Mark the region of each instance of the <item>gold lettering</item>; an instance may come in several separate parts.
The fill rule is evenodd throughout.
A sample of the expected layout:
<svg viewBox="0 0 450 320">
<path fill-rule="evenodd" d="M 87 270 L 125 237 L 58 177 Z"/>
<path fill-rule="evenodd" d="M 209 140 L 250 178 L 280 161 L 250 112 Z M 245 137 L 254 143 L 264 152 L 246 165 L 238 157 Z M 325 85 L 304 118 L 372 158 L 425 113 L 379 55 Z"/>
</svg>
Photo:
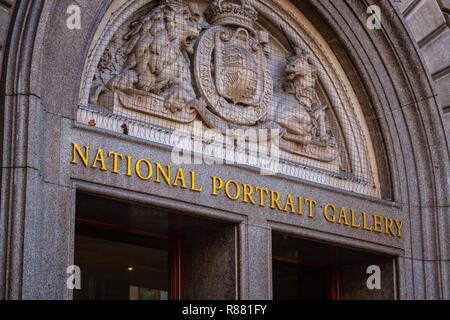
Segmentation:
<svg viewBox="0 0 450 320">
<path fill-rule="evenodd" d="M 290 211 L 291 213 L 295 213 L 295 211 L 292 198 L 291 194 L 288 194 L 287 196 L 286 203 L 284 209 L 285 212 L 288 212 L 287 208 L 289 205 L 291 209 Z"/>
<path fill-rule="evenodd" d="M 272 190 L 270 190 L 271 196 L 271 206 L 269 206 L 273 209 L 275 209 L 275 205 L 277 206 L 278 210 L 282 211 L 282 209 L 278 202 L 280 198 L 280 196 L 279 192 Z M 276 194 L 276 197 L 273 196 Z"/>
<path fill-rule="evenodd" d="M 127 156 L 127 174 L 125 175 L 130 176 L 132 176 L 131 169 L 131 162 L 132 158 L 131 156 Z"/>
<path fill-rule="evenodd" d="M 341 224 L 341 219 L 343 218 L 345 222 L 343 223 L 346 225 L 348 225 L 348 223 L 346 215 L 345 208 L 343 207 L 341 207 L 339 218 L 337 222 L 339 224 Z"/>
<path fill-rule="evenodd" d="M 302 199 L 303 201 L 302 197 L 297 197 L 298 201 L 298 203 L 299 209 L 298 214 L 301 215 L 303 214 L 302 209 Z"/>
<path fill-rule="evenodd" d="M 403 221 L 377 215 L 373 215 L 373 224 L 368 226 L 367 222 L 368 214 L 362 211 L 362 224 L 358 220 L 355 216 L 355 210 L 351 209 L 351 227 L 356 228 L 363 228 L 363 230 L 372 231 L 388 234 L 393 236 L 402 237 L 402 231 Z M 296 209 L 294 205 L 292 196 L 289 192 L 286 197 L 284 208 L 280 205 L 280 193 L 277 191 L 253 186 L 249 184 L 242 184 L 243 192 L 243 203 L 250 203 L 256 206 L 256 202 L 253 197 L 255 192 L 259 192 L 260 197 L 259 206 L 264 207 L 264 194 L 269 195 L 270 190 L 270 208 L 279 210 L 283 212 L 296 213 Z M 241 192 L 240 184 L 234 180 L 227 181 L 225 185 L 222 179 L 212 175 L 212 195 L 218 196 L 218 190 L 224 189 L 226 196 L 233 201 L 239 199 Z M 323 212 L 326 221 L 340 224 L 349 225 L 345 207 L 341 207 L 339 215 L 337 217 L 336 207 L 330 203 L 325 205 Z M 153 170 L 152 165 L 147 159 L 139 159 L 135 165 L 135 171 L 137 176 L 143 180 L 149 180 L 152 176 Z M 73 157 L 72 164 L 77 164 L 80 159 L 86 168 L 89 166 L 89 155 L 90 147 L 84 145 L 84 153 L 80 148 L 78 144 L 72 142 L 73 148 Z M 164 167 L 159 163 L 155 163 L 156 167 L 156 182 L 160 183 L 164 179 L 167 184 L 171 186 L 171 172 L 172 166 L 168 165 Z M 317 205 L 317 201 L 301 197 L 297 197 L 298 205 L 298 210 L 297 214 L 303 215 L 302 205 L 303 201 L 307 205 L 309 210 L 308 217 L 313 218 L 314 213 L 313 210 Z M 106 171 L 105 161 L 102 149 L 98 149 L 93 163 L 91 168 L 96 168 L 99 166 L 102 171 Z M 124 155 L 116 152 L 109 152 L 108 157 L 113 159 L 112 173 L 118 173 L 118 160 L 124 160 Z M 187 189 L 183 169 L 179 168 L 172 186 L 177 187 L 181 182 L 181 188 Z M 190 190 L 198 192 L 202 192 L 204 186 L 196 186 L 196 171 L 191 171 L 191 181 Z M 127 164 L 126 176 L 132 176 L 132 156 L 126 156 Z M 144 176 L 141 172 L 141 163 L 145 163 L 148 169 L 148 174 Z M 231 183 L 236 187 L 235 195 L 231 195 L 230 190 Z M 397 230 L 393 231 L 394 222 Z"/>
<path fill-rule="evenodd" d="M 360 228 L 360 224 L 356 225 L 355 223 L 354 210 L 351 210 L 351 216 L 352 222 L 351 226 L 356 228 Z"/>
<path fill-rule="evenodd" d="M 372 230 L 372 226 L 369 228 L 367 228 L 366 219 L 366 214 L 365 212 L 361 213 L 363 214 L 363 229 L 366 230 L 370 231 Z"/>
<path fill-rule="evenodd" d="M 177 172 L 177 173 L 173 186 L 178 186 L 178 181 L 181 181 L 181 188 L 187 189 L 182 168 L 179 168 Z"/>
<path fill-rule="evenodd" d="M 394 220 L 398 230 L 398 235 L 396 236 L 401 237 L 401 230 L 403 223 L 403 221 L 400 221 L 400 225 L 399 223 L 395 218 Z"/>
<path fill-rule="evenodd" d="M 259 206 L 264 207 L 264 191 L 267 195 L 268 193 L 268 189 L 264 188 L 256 187 L 256 191 L 260 190 L 260 202 Z"/>
<path fill-rule="evenodd" d="M 243 202 L 246 203 L 248 202 L 247 197 L 254 206 L 256 204 L 251 195 L 252 195 L 253 191 L 253 187 L 252 186 L 247 184 L 243 184 L 244 192 L 244 198 Z"/>
<path fill-rule="evenodd" d="M 376 232 L 381 232 L 379 233 L 383 232 L 383 231 L 382 227 L 380 230 L 378 227 L 381 227 L 382 223 L 381 218 L 382 220 L 382 217 L 378 215 L 373 215 L 374 223 L 374 229 L 372 229 Z"/>
<path fill-rule="evenodd" d="M 144 159 L 141 159 L 137 161 L 135 168 L 136 173 L 139 178 L 143 180 L 148 180 L 151 178 L 152 174 L 152 167 L 150 162 Z M 147 163 L 148 171 L 148 175 L 147 177 L 143 177 L 140 172 L 140 165 L 143 161 L 146 165 Z"/>
<path fill-rule="evenodd" d="M 103 154 L 102 149 L 98 149 L 98 151 L 95 158 L 94 162 L 92 166 L 92 168 L 96 168 L 96 165 L 97 161 L 100 161 L 102 166 L 101 165 L 101 170 L 104 171 L 108 170 L 106 169 Z"/>
<path fill-rule="evenodd" d="M 75 164 L 77 164 L 76 159 L 76 154 L 78 154 L 82 161 L 86 168 L 87 166 L 88 168 L 88 158 L 89 148 L 88 146 L 84 146 L 85 150 L 85 155 L 83 155 L 79 147 L 76 143 L 72 143 L 73 145 L 73 161 L 70 163 Z"/>
<path fill-rule="evenodd" d="M 388 234 L 393 234 L 391 235 L 395 236 L 395 234 L 392 229 L 393 221 L 391 218 L 385 217 L 385 229 L 386 229 L 385 233 Z M 388 222 L 389 220 L 389 224 Z"/>
<path fill-rule="evenodd" d="M 329 204 L 325 205 L 323 213 L 324 213 L 324 215 L 325 219 L 329 222 L 335 222 L 336 220 L 336 219 L 335 215 L 332 215 L 332 218 L 329 217 L 327 213 L 328 207 L 331 207 L 334 213 L 335 211 L 335 206 L 332 204 Z"/>
<path fill-rule="evenodd" d="M 312 218 L 313 218 L 313 213 L 312 209 L 313 205 L 315 206 L 317 205 L 317 201 L 309 199 L 305 199 L 304 201 L 309 204 L 309 217 Z"/>
<path fill-rule="evenodd" d="M 165 171 L 164 170 L 160 163 L 155 163 L 156 167 L 156 178 L 155 182 L 160 183 L 160 173 L 161 173 L 164 179 L 169 186 L 171 183 L 170 177 L 171 173 L 171 167 L 169 164 L 167 167 L 167 172 Z"/>
<path fill-rule="evenodd" d="M 218 178 L 219 177 L 212 176 L 213 184 L 213 190 L 211 194 L 217 196 L 217 190 L 222 189 L 223 185 L 223 183 L 222 179 Z M 216 184 L 216 182 L 219 182 L 219 185 Z"/>
<path fill-rule="evenodd" d="M 118 173 L 117 168 L 118 157 L 120 157 L 122 161 L 123 159 L 123 155 L 121 154 L 116 153 L 112 152 L 109 152 L 108 157 L 111 157 L 111 155 L 114 155 L 113 170 L 112 172 L 114 173 Z"/>
<path fill-rule="evenodd" d="M 228 198 L 235 200 L 239 198 L 240 194 L 240 188 L 237 182 L 233 180 L 229 180 L 226 184 L 225 187 L 225 192 Z M 236 196 L 234 197 L 231 196 L 229 192 L 229 187 L 230 183 L 233 183 L 235 185 L 236 189 Z"/>
<path fill-rule="evenodd" d="M 196 173 L 195 171 L 191 171 L 191 189 L 189 190 L 200 192 L 202 191 L 203 186 L 200 186 L 200 188 L 196 188 L 195 183 L 195 177 Z"/>
</svg>

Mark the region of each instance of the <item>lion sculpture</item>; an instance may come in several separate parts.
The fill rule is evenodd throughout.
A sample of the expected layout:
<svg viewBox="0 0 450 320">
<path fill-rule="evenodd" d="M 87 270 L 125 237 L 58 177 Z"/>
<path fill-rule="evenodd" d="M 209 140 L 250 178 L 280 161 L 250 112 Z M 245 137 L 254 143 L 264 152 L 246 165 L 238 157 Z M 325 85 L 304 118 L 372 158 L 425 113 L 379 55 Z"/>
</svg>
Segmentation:
<svg viewBox="0 0 450 320">
<path fill-rule="evenodd" d="M 165 99 L 165 107 L 174 112 L 179 111 L 190 101 L 196 98 L 191 82 L 190 65 L 188 54 L 192 54 L 194 42 L 198 37 L 201 29 L 200 24 L 200 16 L 194 6 L 188 6 L 181 4 L 164 4 L 158 6 L 136 21 L 131 23 L 129 32 L 124 36 L 125 43 L 123 47 L 123 53 L 125 60 L 120 72 L 110 79 L 106 86 L 112 91 L 117 90 L 127 92 L 135 90 L 142 91 L 158 95 Z"/>
<path fill-rule="evenodd" d="M 276 102 L 277 110 L 273 110 L 272 115 L 273 120 L 286 130 L 284 139 L 303 144 L 308 144 L 314 141 L 319 142 L 325 142 L 330 138 L 325 126 L 325 111 L 327 106 L 321 104 L 316 92 L 315 85 L 318 79 L 317 70 L 305 51 L 295 47 L 295 53 L 287 56 L 285 69 L 286 77 L 286 81 L 284 85 L 284 92 L 277 94 L 275 98 Z"/>
</svg>

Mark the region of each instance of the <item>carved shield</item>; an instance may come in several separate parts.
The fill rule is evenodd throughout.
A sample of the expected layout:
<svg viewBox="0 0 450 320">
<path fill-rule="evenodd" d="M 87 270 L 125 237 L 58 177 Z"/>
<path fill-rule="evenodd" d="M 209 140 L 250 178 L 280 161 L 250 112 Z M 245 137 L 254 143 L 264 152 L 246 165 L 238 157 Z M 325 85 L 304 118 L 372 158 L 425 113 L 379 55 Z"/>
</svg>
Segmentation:
<svg viewBox="0 0 450 320">
<path fill-rule="evenodd" d="M 246 29 L 241 28 L 237 29 L 221 26 L 215 26 L 205 31 L 201 36 L 197 46 L 194 63 L 194 73 L 197 84 L 202 97 L 211 110 L 222 120 L 234 125 L 243 126 L 252 126 L 265 117 L 269 109 L 273 94 L 273 86 L 271 74 L 265 67 L 265 53 L 256 37 L 251 37 Z"/>
<path fill-rule="evenodd" d="M 216 73 L 215 77 L 216 87 L 219 95 L 229 100 L 234 104 L 241 104 L 253 106 L 258 106 L 261 102 L 264 86 L 263 52 L 259 46 L 255 45 L 251 46 L 248 31 L 240 27 L 235 33 L 231 34 L 220 32 L 216 34 L 215 48 L 215 67 Z"/>
</svg>

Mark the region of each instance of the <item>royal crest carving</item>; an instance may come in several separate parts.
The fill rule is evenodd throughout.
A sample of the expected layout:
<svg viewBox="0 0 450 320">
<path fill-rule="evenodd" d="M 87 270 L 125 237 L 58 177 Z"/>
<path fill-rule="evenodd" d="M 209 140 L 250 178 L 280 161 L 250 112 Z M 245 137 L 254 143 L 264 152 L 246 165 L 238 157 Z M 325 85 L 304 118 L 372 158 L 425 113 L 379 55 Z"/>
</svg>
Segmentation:
<svg viewBox="0 0 450 320">
<path fill-rule="evenodd" d="M 323 161 L 332 161 L 338 156 L 339 150 L 329 129 L 326 114 L 327 105 L 322 104 L 316 92 L 315 86 L 318 80 L 317 70 L 306 51 L 292 45 L 284 63 L 285 78 L 280 90 L 275 90 L 271 72 L 268 67 L 271 61 L 269 42 L 270 35 L 256 26 L 258 14 L 249 1 L 213 1 L 202 16 L 196 4 L 177 0 L 164 0 L 131 22 L 120 42 L 115 36 L 104 52 L 98 66 L 97 83 L 91 90 L 90 103 L 106 106 L 117 113 L 128 110 L 181 123 L 189 123 L 199 117 L 207 126 L 221 130 L 254 128 L 279 129 L 280 148 L 286 152 Z"/>
<path fill-rule="evenodd" d="M 333 59 L 333 54 L 325 50 L 326 41 L 318 40 L 312 32 L 278 2 L 269 0 L 223 0 L 201 1 L 165 0 L 128 0 L 115 8 L 91 52 L 85 75 L 86 79 L 77 116 L 80 122 L 166 144 L 171 144 L 171 134 L 180 128 L 190 133 L 199 120 L 204 129 L 215 129 L 236 139 L 231 147 L 237 150 L 236 143 L 244 138 L 251 144 L 270 143 L 280 149 L 280 158 L 284 166 L 281 172 L 309 180 L 341 186 L 343 181 L 349 181 L 348 189 L 376 195 L 378 191 L 372 172 L 372 166 L 364 131 L 360 125 L 359 104 L 349 87 L 350 83 Z M 256 140 L 246 136 L 250 128 L 267 133 L 264 141 L 259 135 Z M 224 150 L 230 147 L 217 145 Z"/>
<path fill-rule="evenodd" d="M 288 164 L 284 173 L 298 175 L 296 167 L 306 171 L 300 175 L 307 179 L 317 175 L 318 170 L 324 173 L 326 182 L 335 179 L 335 185 L 348 178 L 366 193 L 372 194 L 371 165 L 368 154 L 361 156 L 358 150 L 367 150 L 364 133 L 359 124 L 359 116 L 353 109 L 358 103 L 344 84 L 335 63 L 330 63 L 330 56 L 311 34 L 274 0 L 223 0 L 201 1 L 165 0 L 131 0 L 123 3 L 119 10 L 111 15 L 110 22 L 104 30 L 91 54 L 93 58 L 88 70 L 80 119 L 104 128 L 113 127 L 115 131 L 169 144 L 171 131 L 181 128 L 186 131 L 194 127 L 194 120 L 199 120 L 205 129 L 215 129 L 241 140 L 249 128 L 267 132 L 266 140 L 276 145 L 281 151 L 281 159 Z M 101 110 L 106 116 L 91 117 L 95 110 Z"/>
<path fill-rule="evenodd" d="M 206 21 L 195 4 L 187 5 L 182 1 L 166 0 L 131 22 L 128 31 L 122 38 L 121 46 L 114 37 L 103 54 L 98 67 L 97 84 L 91 91 L 90 103 L 109 106 L 115 112 L 125 109 L 187 124 L 199 116 L 208 126 L 224 131 L 231 128 L 252 128 L 281 129 L 279 147 L 288 152 L 325 161 L 331 161 L 337 157 L 339 151 L 328 128 L 325 111 L 327 107 L 320 102 L 315 89 L 318 74 L 307 53 L 296 47 L 287 55 L 284 68 L 286 79 L 281 91 L 275 92 L 271 73 L 268 67 L 270 60 L 269 36 L 266 31 L 257 29 L 255 25 L 259 15 L 248 1 L 232 2 L 214 0 L 205 12 Z M 190 68 L 193 64 L 193 74 Z"/>
<path fill-rule="evenodd" d="M 274 93 L 271 73 L 267 68 L 270 57 L 270 50 L 268 46 L 268 34 L 263 30 L 255 30 L 257 13 L 247 1 L 241 1 L 241 5 L 234 3 L 214 0 L 206 12 L 207 18 L 214 26 L 203 33 L 199 39 L 194 64 L 195 77 L 202 97 L 208 106 L 197 103 L 198 111 L 206 123 L 223 131 L 230 128 L 246 128 L 254 126 L 269 129 L 281 128 L 280 141 L 280 148 L 288 152 L 324 161 L 333 161 L 338 155 L 339 151 L 328 129 L 325 111 L 328 106 L 321 104 L 315 91 L 315 84 L 317 80 L 317 73 L 306 52 L 296 48 L 288 56 L 285 63 L 286 81 L 281 92 Z"/>
<path fill-rule="evenodd" d="M 195 76 L 201 95 L 211 111 L 206 110 L 200 102 L 199 110 L 204 119 L 209 122 L 214 121 L 219 129 L 223 130 L 237 125 L 249 126 L 255 125 L 264 118 L 269 109 L 273 91 L 273 86 L 270 72 L 264 69 L 265 57 L 257 39 L 251 37 L 249 32 L 243 28 L 234 29 L 221 26 L 215 26 L 203 33 L 199 41 L 194 63 Z"/>
</svg>

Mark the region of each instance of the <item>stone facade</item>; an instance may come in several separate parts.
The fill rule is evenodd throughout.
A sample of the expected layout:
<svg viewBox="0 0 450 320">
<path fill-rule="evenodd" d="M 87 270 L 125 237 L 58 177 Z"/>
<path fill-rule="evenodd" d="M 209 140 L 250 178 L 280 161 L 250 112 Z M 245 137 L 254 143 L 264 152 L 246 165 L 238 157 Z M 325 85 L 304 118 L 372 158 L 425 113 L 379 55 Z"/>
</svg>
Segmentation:
<svg viewBox="0 0 450 320">
<path fill-rule="evenodd" d="M 320 1 L 197 1 L 198 6 L 187 6 L 180 1 L 121 1 L 78 1 L 81 11 L 81 29 L 68 30 L 66 23 L 68 7 L 73 1 L 0 1 L 0 27 L 9 32 L 0 34 L 1 82 L 0 88 L 2 147 L 0 225 L 0 297 L 4 299 L 71 299 L 73 293 L 66 288 L 66 267 L 74 263 L 75 199 L 78 190 L 225 221 L 234 226 L 222 235 L 226 240 L 220 248 L 212 247 L 212 251 L 231 249 L 235 258 L 236 274 L 226 274 L 228 284 L 236 276 L 236 286 L 230 294 L 239 299 L 272 299 L 272 231 L 282 232 L 310 239 L 392 256 L 394 263 L 386 266 L 391 272 L 392 297 L 399 299 L 450 299 L 449 178 L 450 167 L 448 138 L 444 122 L 448 54 L 445 50 L 447 29 L 445 1 L 401 1 L 398 8 L 394 2 L 376 1 L 384 17 L 381 31 L 366 28 L 367 8 L 360 0 Z M 291 214 L 273 205 L 264 207 L 233 200 L 228 193 L 210 194 L 147 181 L 138 174 L 128 176 L 126 162 L 119 163 L 119 175 L 109 165 L 105 171 L 92 165 L 93 157 L 102 150 L 166 165 L 173 163 L 170 135 L 173 129 L 190 127 L 192 112 L 205 129 L 241 128 L 282 129 L 279 135 L 284 170 L 274 175 L 260 175 L 261 164 L 248 163 L 216 165 L 182 164 L 184 172 L 197 172 L 197 185 L 210 186 L 212 176 L 274 191 L 283 196 L 294 194 L 305 200 L 303 214 Z M 329 222 L 324 216 L 329 204 L 353 210 L 374 222 L 381 216 L 402 223 L 402 228 L 380 233 Z M 174 31 L 167 25 L 173 15 L 180 32 L 165 38 L 156 32 L 151 40 L 142 29 L 154 27 L 164 15 L 164 31 Z M 99 65 L 111 68 L 108 53 L 121 51 L 124 58 L 113 74 L 105 75 Z M 167 66 L 179 73 L 155 71 L 146 59 L 169 60 Z M 89 163 L 83 166 L 81 158 L 74 162 L 75 144 L 79 146 L 81 156 L 90 147 Z M 236 49 L 245 61 L 236 72 L 233 58 L 226 55 Z M 214 88 L 202 80 L 203 64 L 214 77 Z M 113 35 L 125 36 L 128 25 L 131 36 L 112 44 Z M 212 287 L 205 269 L 204 287 Z M 214 59 L 207 47 L 213 43 L 216 49 Z M 165 56 L 158 57 L 164 48 L 171 48 Z M 356 297 L 377 298 L 363 292 Z M 230 15 L 226 6 L 236 6 Z M 253 60 L 254 68 L 243 70 Z M 434 12 L 434 18 L 423 17 Z"/>
<path fill-rule="evenodd" d="M 447 129 L 450 128 L 450 77 L 449 73 L 450 67 L 450 60 L 448 56 L 448 52 L 450 44 L 450 2 L 447 0 L 425 0 L 421 1 L 415 0 L 404 0 L 398 3 L 398 7 L 413 35 L 419 47 L 435 85 L 438 96 L 438 100 L 443 111 L 445 119 L 447 123 Z"/>
<path fill-rule="evenodd" d="M 3 55 L 5 50 L 5 46 L 7 42 L 8 32 L 7 32 L 11 17 L 13 4 L 14 4 L 14 1 L 9 0 L 5 0 L 0 2 L 0 26 L 2 26 L 2 33 L 0 41 L 0 59 L 3 60 Z"/>
</svg>

